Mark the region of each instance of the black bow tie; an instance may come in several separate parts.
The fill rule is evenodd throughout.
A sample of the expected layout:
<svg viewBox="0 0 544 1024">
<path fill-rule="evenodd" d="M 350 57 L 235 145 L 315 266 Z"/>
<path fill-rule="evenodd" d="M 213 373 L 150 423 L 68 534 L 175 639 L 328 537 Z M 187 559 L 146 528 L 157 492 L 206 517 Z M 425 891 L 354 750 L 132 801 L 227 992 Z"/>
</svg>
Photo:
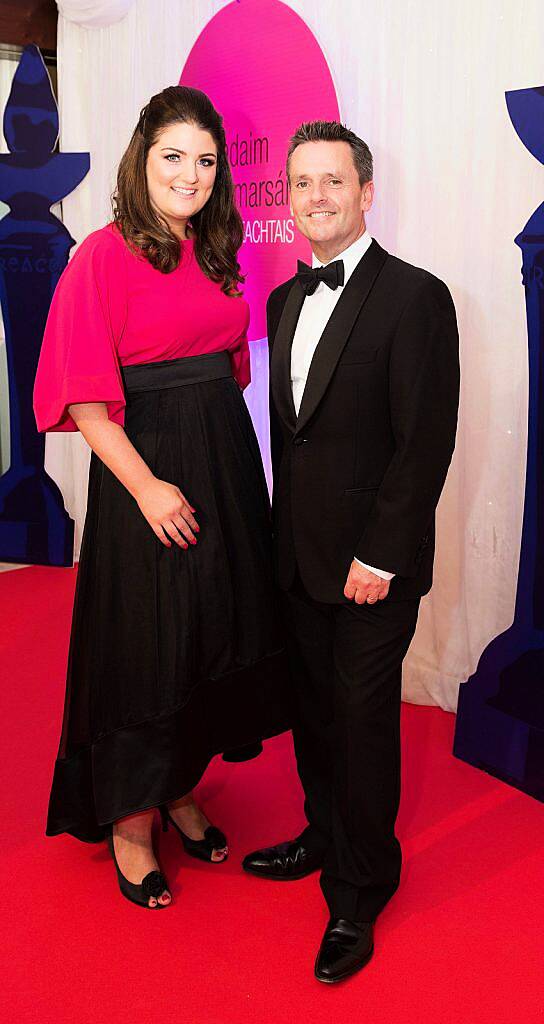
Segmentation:
<svg viewBox="0 0 544 1024">
<path fill-rule="evenodd" d="M 297 267 L 297 276 L 306 295 L 312 295 L 316 290 L 322 280 L 327 286 L 333 290 L 344 284 L 344 265 L 342 260 L 337 260 L 326 265 L 315 268 L 310 267 L 303 262 L 299 260 Z"/>
</svg>

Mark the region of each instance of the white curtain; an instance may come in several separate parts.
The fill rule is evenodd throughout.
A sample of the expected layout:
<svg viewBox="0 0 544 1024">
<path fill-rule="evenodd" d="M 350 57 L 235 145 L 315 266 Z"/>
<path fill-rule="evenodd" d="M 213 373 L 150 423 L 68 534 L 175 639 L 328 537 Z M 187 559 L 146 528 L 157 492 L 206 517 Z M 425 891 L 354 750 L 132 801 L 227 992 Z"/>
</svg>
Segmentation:
<svg viewBox="0 0 544 1024">
<path fill-rule="evenodd" d="M 136 0 L 57 0 L 59 14 L 66 20 L 85 27 L 97 28 L 109 26 L 122 19 L 133 5 Z"/>
<path fill-rule="evenodd" d="M 369 223 L 371 232 L 392 252 L 445 278 L 453 293 L 459 317 L 462 351 L 463 390 L 457 450 L 438 513 L 438 545 L 434 588 L 422 604 L 418 631 L 405 665 L 404 690 L 406 699 L 455 709 L 458 686 L 474 669 L 486 643 L 511 623 L 515 595 L 524 484 L 527 394 L 526 328 L 519 251 L 512 241 L 543 197 L 541 168 L 523 148 L 509 121 L 503 91 L 542 84 L 541 5 L 537 0 L 441 0 L 383 0 L 379 5 L 358 0 L 293 0 L 291 6 L 304 18 L 322 46 L 335 78 L 343 120 L 369 142 L 375 156 L 377 198 Z M 127 142 L 139 110 L 152 93 L 178 80 L 187 54 L 206 22 L 224 4 L 203 0 L 138 0 L 133 4 L 77 4 L 63 0 L 59 25 L 59 77 L 62 150 L 91 150 L 92 173 L 64 205 L 66 224 L 78 241 L 107 220 L 116 164 Z M 61 486 L 79 526 L 84 507 L 84 454 L 79 438 L 49 437 L 48 464 Z M 76 7 L 130 7 L 116 24 L 99 28 L 82 27 L 67 19 Z"/>
</svg>

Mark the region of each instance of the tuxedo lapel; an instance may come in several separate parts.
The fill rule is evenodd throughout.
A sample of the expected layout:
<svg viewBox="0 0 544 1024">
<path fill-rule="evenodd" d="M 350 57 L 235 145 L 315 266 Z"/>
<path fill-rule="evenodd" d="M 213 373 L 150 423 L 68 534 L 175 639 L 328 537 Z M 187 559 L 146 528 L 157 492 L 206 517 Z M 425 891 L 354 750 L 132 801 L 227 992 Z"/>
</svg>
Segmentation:
<svg viewBox="0 0 544 1024">
<path fill-rule="evenodd" d="M 296 414 L 293 402 L 291 384 L 291 346 L 305 295 L 299 281 L 295 280 L 288 294 L 273 341 L 270 371 L 272 393 L 278 413 L 293 432 L 296 426 Z"/>
<path fill-rule="evenodd" d="M 310 367 L 296 425 L 296 433 L 302 430 L 315 411 L 325 393 L 356 320 L 388 256 L 387 252 L 373 240 L 368 250 L 362 258 L 349 279 L 317 345 Z M 296 324 L 295 320 L 288 346 L 287 365 L 282 370 L 290 390 L 290 347 Z M 300 312 L 301 301 L 297 313 L 296 320 Z M 285 336 L 283 343 L 287 341 Z"/>
</svg>

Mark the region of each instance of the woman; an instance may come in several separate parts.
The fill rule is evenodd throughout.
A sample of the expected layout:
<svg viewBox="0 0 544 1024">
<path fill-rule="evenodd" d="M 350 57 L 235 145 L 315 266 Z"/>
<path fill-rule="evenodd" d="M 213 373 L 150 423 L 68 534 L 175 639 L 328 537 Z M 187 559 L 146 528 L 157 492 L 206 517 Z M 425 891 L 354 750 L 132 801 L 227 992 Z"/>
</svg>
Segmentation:
<svg viewBox="0 0 544 1024">
<path fill-rule="evenodd" d="M 51 306 L 35 386 L 35 410 L 39 430 L 80 430 L 92 448 L 88 504 L 73 617 L 64 723 L 50 801 L 47 834 L 69 833 L 91 843 L 108 835 L 122 893 L 134 902 L 155 909 L 169 905 L 171 896 L 152 849 L 153 809 L 160 808 L 165 829 L 172 822 L 190 854 L 216 862 L 227 857 L 227 840 L 194 803 L 191 793 L 213 754 L 249 744 L 285 729 L 284 673 L 274 621 L 268 497 L 258 446 L 241 391 L 249 383 L 248 308 L 239 291 L 242 280 L 236 254 L 242 242 L 242 222 L 235 208 L 222 119 L 201 91 L 173 86 L 154 96 L 144 109 L 119 168 L 113 223 L 90 235 L 79 248 L 61 278 Z"/>
</svg>

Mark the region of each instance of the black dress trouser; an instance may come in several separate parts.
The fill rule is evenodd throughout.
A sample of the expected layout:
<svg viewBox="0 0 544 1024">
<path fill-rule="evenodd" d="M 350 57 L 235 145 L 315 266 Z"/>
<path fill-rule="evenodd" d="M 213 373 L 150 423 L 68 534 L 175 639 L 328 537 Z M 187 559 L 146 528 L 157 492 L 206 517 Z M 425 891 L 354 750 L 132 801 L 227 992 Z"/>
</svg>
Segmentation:
<svg viewBox="0 0 544 1024">
<path fill-rule="evenodd" d="M 400 715 L 402 662 L 415 631 L 420 598 L 360 605 L 347 601 L 338 605 L 320 603 L 308 595 L 298 573 L 291 589 L 284 593 L 285 626 L 296 681 L 298 714 L 293 732 L 298 769 L 305 795 L 305 810 L 309 825 L 303 834 L 307 846 L 324 856 L 321 886 L 332 916 L 367 922 L 374 920 L 398 887 L 401 867 L 401 848 L 394 831 L 400 796 Z"/>
</svg>

